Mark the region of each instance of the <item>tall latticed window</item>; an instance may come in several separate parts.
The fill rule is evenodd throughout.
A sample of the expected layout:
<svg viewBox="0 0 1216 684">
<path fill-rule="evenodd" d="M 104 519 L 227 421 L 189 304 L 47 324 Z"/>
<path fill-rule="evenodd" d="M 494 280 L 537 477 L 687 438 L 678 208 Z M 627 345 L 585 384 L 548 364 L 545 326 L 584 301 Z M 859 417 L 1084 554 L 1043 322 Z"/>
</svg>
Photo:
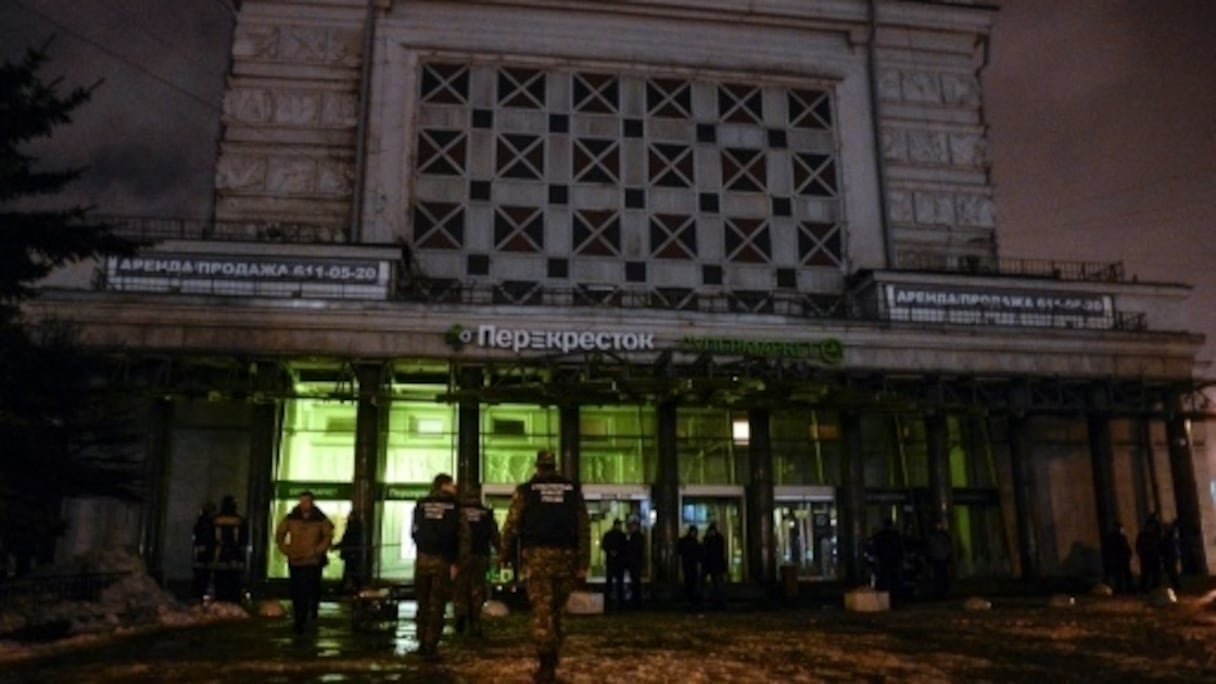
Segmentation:
<svg viewBox="0 0 1216 684">
<path fill-rule="evenodd" d="M 779 311 L 778 295 L 801 302 L 806 314 L 833 314 L 848 264 L 845 226 L 831 84 L 767 83 L 759 79 L 690 77 L 606 70 L 602 67 L 554 69 L 450 57 L 420 63 L 410 193 L 409 236 L 430 294 L 451 300 L 472 284 L 488 302 L 535 304 L 563 291 L 566 304 L 611 305 L 627 300 L 666 309 Z"/>
</svg>

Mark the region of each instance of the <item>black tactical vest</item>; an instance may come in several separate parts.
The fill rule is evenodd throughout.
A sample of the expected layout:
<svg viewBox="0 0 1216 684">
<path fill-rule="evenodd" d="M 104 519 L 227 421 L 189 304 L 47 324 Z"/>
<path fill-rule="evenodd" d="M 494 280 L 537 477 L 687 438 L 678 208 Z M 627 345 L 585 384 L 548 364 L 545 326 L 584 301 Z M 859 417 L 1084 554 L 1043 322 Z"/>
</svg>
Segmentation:
<svg viewBox="0 0 1216 684">
<path fill-rule="evenodd" d="M 218 561 L 222 563 L 236 563 L 243 564 L 245 552 L 245 544 L 244 521 L 239 515 L 220 515 L 213 520 L 216 533 L 217 551 L 216 556 Z"/>
<path fill-rule="evenodd" d="M 578 549 L 578 508 L 582 503 L 582 497 L 576 484 L 558 475 L 537 475 L 517 488 L 525 501 L 519 535 L 522 547 L 548 547 Z"/>
<path fill-rule="evenodd" d="M 463 505 L 461 510 L 469 525 L 470 531 L 471 552 L 473 555 L 488 556 L 490 552 L 492 540 L 492 527 L 496 524 L 490 509 L 477 504 Z"/>
<path fill-rule="evenodd" d="M 439 555 L 454 562 L 458 558 L 459 548 L 459 522 L 456 500 L 449 495 L 433 493 L 417 501 L 414 513 L 414 532 L 413 536 L 419 552 L 432 555 Z"/>
</svg>

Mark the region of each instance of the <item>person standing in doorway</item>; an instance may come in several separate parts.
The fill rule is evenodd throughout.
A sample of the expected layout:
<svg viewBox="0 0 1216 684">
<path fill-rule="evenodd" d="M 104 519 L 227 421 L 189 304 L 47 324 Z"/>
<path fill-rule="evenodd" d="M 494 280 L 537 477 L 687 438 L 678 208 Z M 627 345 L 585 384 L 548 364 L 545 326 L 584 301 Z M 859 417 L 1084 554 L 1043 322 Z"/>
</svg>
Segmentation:
<svg viewBox="0 0 1216 684">
<path fill-rule="evenodd" d="M 727 561 L 725 539 L 718 529 L 716 523 L 711 521 L 708 525 L 702 543 L 702 572 L 709 580 L 711 608 L 720 609 L 724 608 L 724 583 L 727 570 Z"/>
<path fill-rule="evenodd" d="M 1150 515 L 1137 536 L 1136 545 L 1136 552 L 1139 557 L 1140 571 L 1140 591 L 1146 593 L 1160 586 L 1162 566 L 1160 553 L 1163 534 L 1160 518 L 1155 513 Z"/>
<path fill-rule="evenodd" d="M 430 492 L 417 502 L 414 510 L 412 535 L 417 548 L 414 579 L 414 585 L 417 602 L 416 626 L 419 645 L 416 653 L 426 659 L 438 658 L 438 643 L 442 634 L 446 604 L 451 594 L 452 584 L 459 570 L 458 562 L 462 539 L 462 526 L 457 504 L 455 482 L 449 474 L 439 474 L 434 478 Z"/>
<path fill-rule="evenodd" d="M 1107 581 L 1114 593 L 1123 594 L 1132 592 L 1132 575 L 1131 571 L 1132 549 L 1124 528 L 1121 524 L 1116 523 L 1114 529 L 1108 534 L 1103 547 L 1104 559 L 1104 569 Z"/>
<path fill-rule="evenodd" d="M 454 606 L 456 618 L 456 631 L 463 634 L 467 629 L 469 636 L 482 637 L 481 616 L 487 593 L 486 579 L 490 564 L 491 550 L 499 547 L 501 541 L 498 527 L 491 509 L 482 504 L 480 487 L 467 484 L 460 505 L 462 523 L 467 529 L 459 554 L 459 569 L 456 579 Z"/>
<path fill-rule="evenodd" d="M 576 581 L 585 580 L 590 560 L 590 528 L 587 510 L 579 485 L 557 473 L 555 456 L 550 450 L 540 450 L 536 457 L 534 477 L 517 488 L 513 496 L 502 538 L 503 549 L 512 549 L 517 538 L 520 542 L 524 566 L 527 573 L 527 590 L 532 612 L 531 632 L 538 659 L 535 681 L 543 683 L 555 682 L 564 633 L 562 615 Z"/>
<path fill-rule="evenodd" d="M 897 602 L 900 585 L 901 568 L 903 561 L 903 543 L 902 536 L 895 527 L 894 521 L 888 519 L 883 521 L 883 527 L 872 537 L 871 541 L 875 570 L 875 579 L 874 588 L 879 591 L 888 592 L 893 606 Z"/>
<path fill-rule="evenodd" d="M 333 535 L 333 525 L 315 503 L 312 491 L 301 492 L 297 505 L 276 527 L 275 538 L 277 549 L 287 558 L 295 632 L 302 633 L 308 624 L 315 624 L 318 616 L 321 590 L 321 576 Z"/>
<path fill-rule="evenodd" d="M 619 518 L 614 520 L 610 530 L 604 534 L 601 540 L 601 549 L 604 555 L 606 570 L 606 578 L 604 590 L 605 603 L 609 606 L 615 598 L 616 607 L 623 607 L 625 603 L 624 578 L 626 536 L 622 528 L 622 522 Z"/>
<path fill-rule="evenodd" d="M 335 546 L 339 551 L 339 556 L 343 562 L 343 573 L 342 586 L 344 592 L 357 593 L 364 583 L 363 570 L 363 550 L 365 546 L 363 538 L 364 530 L 361 516 L 358 511 L 352 511 L 348 515 L 345 529 L 342 538 Z"/>
<path fill-rule="evenodd" d="M 944 599 L 948 596 L 950 589 L 951 569 L 954 553 L 952 538 L 943 520 L 937 520 L 927 538 L 925 545 L 925 552 L 931 574 L 932 592 L 934 598 L 938 600 Z"/>
<path fill-rule="evenodd" d="M 242 602 L 242 579 L 246 570 L 246 551 L 248 544 L 248 532 L 245 520 L 238 512 L 235 498 L 231 495 L 226 495 L 222 499 L 218 514 L 214 519 L 215 538 L 216 546 L 214 564 L 214 579 L 216 600 L 238 604 Z"/>
<path fill-rule="evenodd" d="M 701 543 L 698 538 L 698 528 L 694 525 L 690 525 L 685 535 L 678 541 L 676 552 L 681 561 L 685 598 L 688 610 L 694 611 L 699 609 L 701 600 L 700 591 L 701 561 L 702 551 Z"/>
<path fill-rule="evenodd" d="M 640 607 L 642 603 L 642 570 L 644 566 L 646 541 L 639 522 L 635 517 L 629 520 L 624 549 L 624 570 L 629 579 L 629 596 L 631 604 L 635 607 Z"/>
<path fill-rule="evenodd" d="M 212 577 L 212 564 L 214 560 L 216 539 L 214 524 L 215 504 L 209 501 L 203 504 L 192 531 L 192 566 L 193 570 L 191 595 L 195 600 L 202 601 L 207 596 Z"/>
</svg>

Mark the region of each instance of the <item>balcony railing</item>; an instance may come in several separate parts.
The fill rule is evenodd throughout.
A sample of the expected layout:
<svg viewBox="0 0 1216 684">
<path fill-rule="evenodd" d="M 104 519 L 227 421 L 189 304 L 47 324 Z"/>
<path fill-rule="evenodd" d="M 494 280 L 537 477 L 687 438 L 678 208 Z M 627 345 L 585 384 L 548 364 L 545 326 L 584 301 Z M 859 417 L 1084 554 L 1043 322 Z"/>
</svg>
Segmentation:
<svg viewBox="0 0 1216 684">
<path fill-rule="evenodd" d="M 314 243 L 337 243 L 346 241 L 344 229 L 340 226 L 297 222 L 249 221 L 221 221 L 204 219 L 106 215 L 91 216 L 94 223 L 103 223 L 112 226 L 118 235 L 143 242 L 156 242 L 166 240 L 203 240 Z"/>
<path fill-rule="evenodd" d="M 1095 262 L 1043 259 L 996 257 L 977 255 L 951 255 L 934 252 L 901 252 L 897 259 L 898 270 L 938 273 L 1029 277 L 1068 281 L 1097 282 L 1126 282 L 1127 277 L 1123 262 Z"/>
</svg>

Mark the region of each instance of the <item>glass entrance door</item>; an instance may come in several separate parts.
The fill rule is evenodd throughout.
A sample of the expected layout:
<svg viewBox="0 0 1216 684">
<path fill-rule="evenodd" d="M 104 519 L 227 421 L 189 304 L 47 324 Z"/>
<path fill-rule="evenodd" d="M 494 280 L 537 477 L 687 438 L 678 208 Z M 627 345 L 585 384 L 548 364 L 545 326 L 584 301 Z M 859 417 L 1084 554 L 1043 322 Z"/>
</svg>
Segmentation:
<svg viewBox="0 0 1216 684">
<path fill-rule="evenodd" d="M 743 501 L 741 495 L 719 495 L 710 493 L 700 494 L 694 491 L 688 491 L 681 497 L 681 536 L 685 533 L 689 525 L 696 525 L 701 538 L 710 522 L 716 523 L 725 540 L 728 568 L 728 582 L 742 582 L 745 578 L 745 543 L 743 517 Z"/>
<path fill-rule="evenodd" d="M 793 565 L 797 567 L 799 578 L 818 580 L 831 580 L 836 578 L 836 513 L 832 488 L 816 487 L 811 489 L 824 491 L 801 491 L 778 494 L 773 514 L 778 547 L 778 556 L 782 565 Z"/>
<path fill-rule="evenodd" d="M 587 485 L 583 489 L 590 520 L 592 554 L 589 575 L 592 580 L 603 580 L 606 576 L 606 559 L 601 547 L 602 537 L 611 529 L 614 520 L 619 519 L 623 524 L 622 529 L 627 531 L 629 522 L 633 520 L 639 521 L 645 541 L 644 547 L 647 551 L 643 560 L 642 577 L 649 578 L 649 542 L 651 538 L 649 521 L 651 508 L 648 487 L 604 486 Z"/>
</svg>

